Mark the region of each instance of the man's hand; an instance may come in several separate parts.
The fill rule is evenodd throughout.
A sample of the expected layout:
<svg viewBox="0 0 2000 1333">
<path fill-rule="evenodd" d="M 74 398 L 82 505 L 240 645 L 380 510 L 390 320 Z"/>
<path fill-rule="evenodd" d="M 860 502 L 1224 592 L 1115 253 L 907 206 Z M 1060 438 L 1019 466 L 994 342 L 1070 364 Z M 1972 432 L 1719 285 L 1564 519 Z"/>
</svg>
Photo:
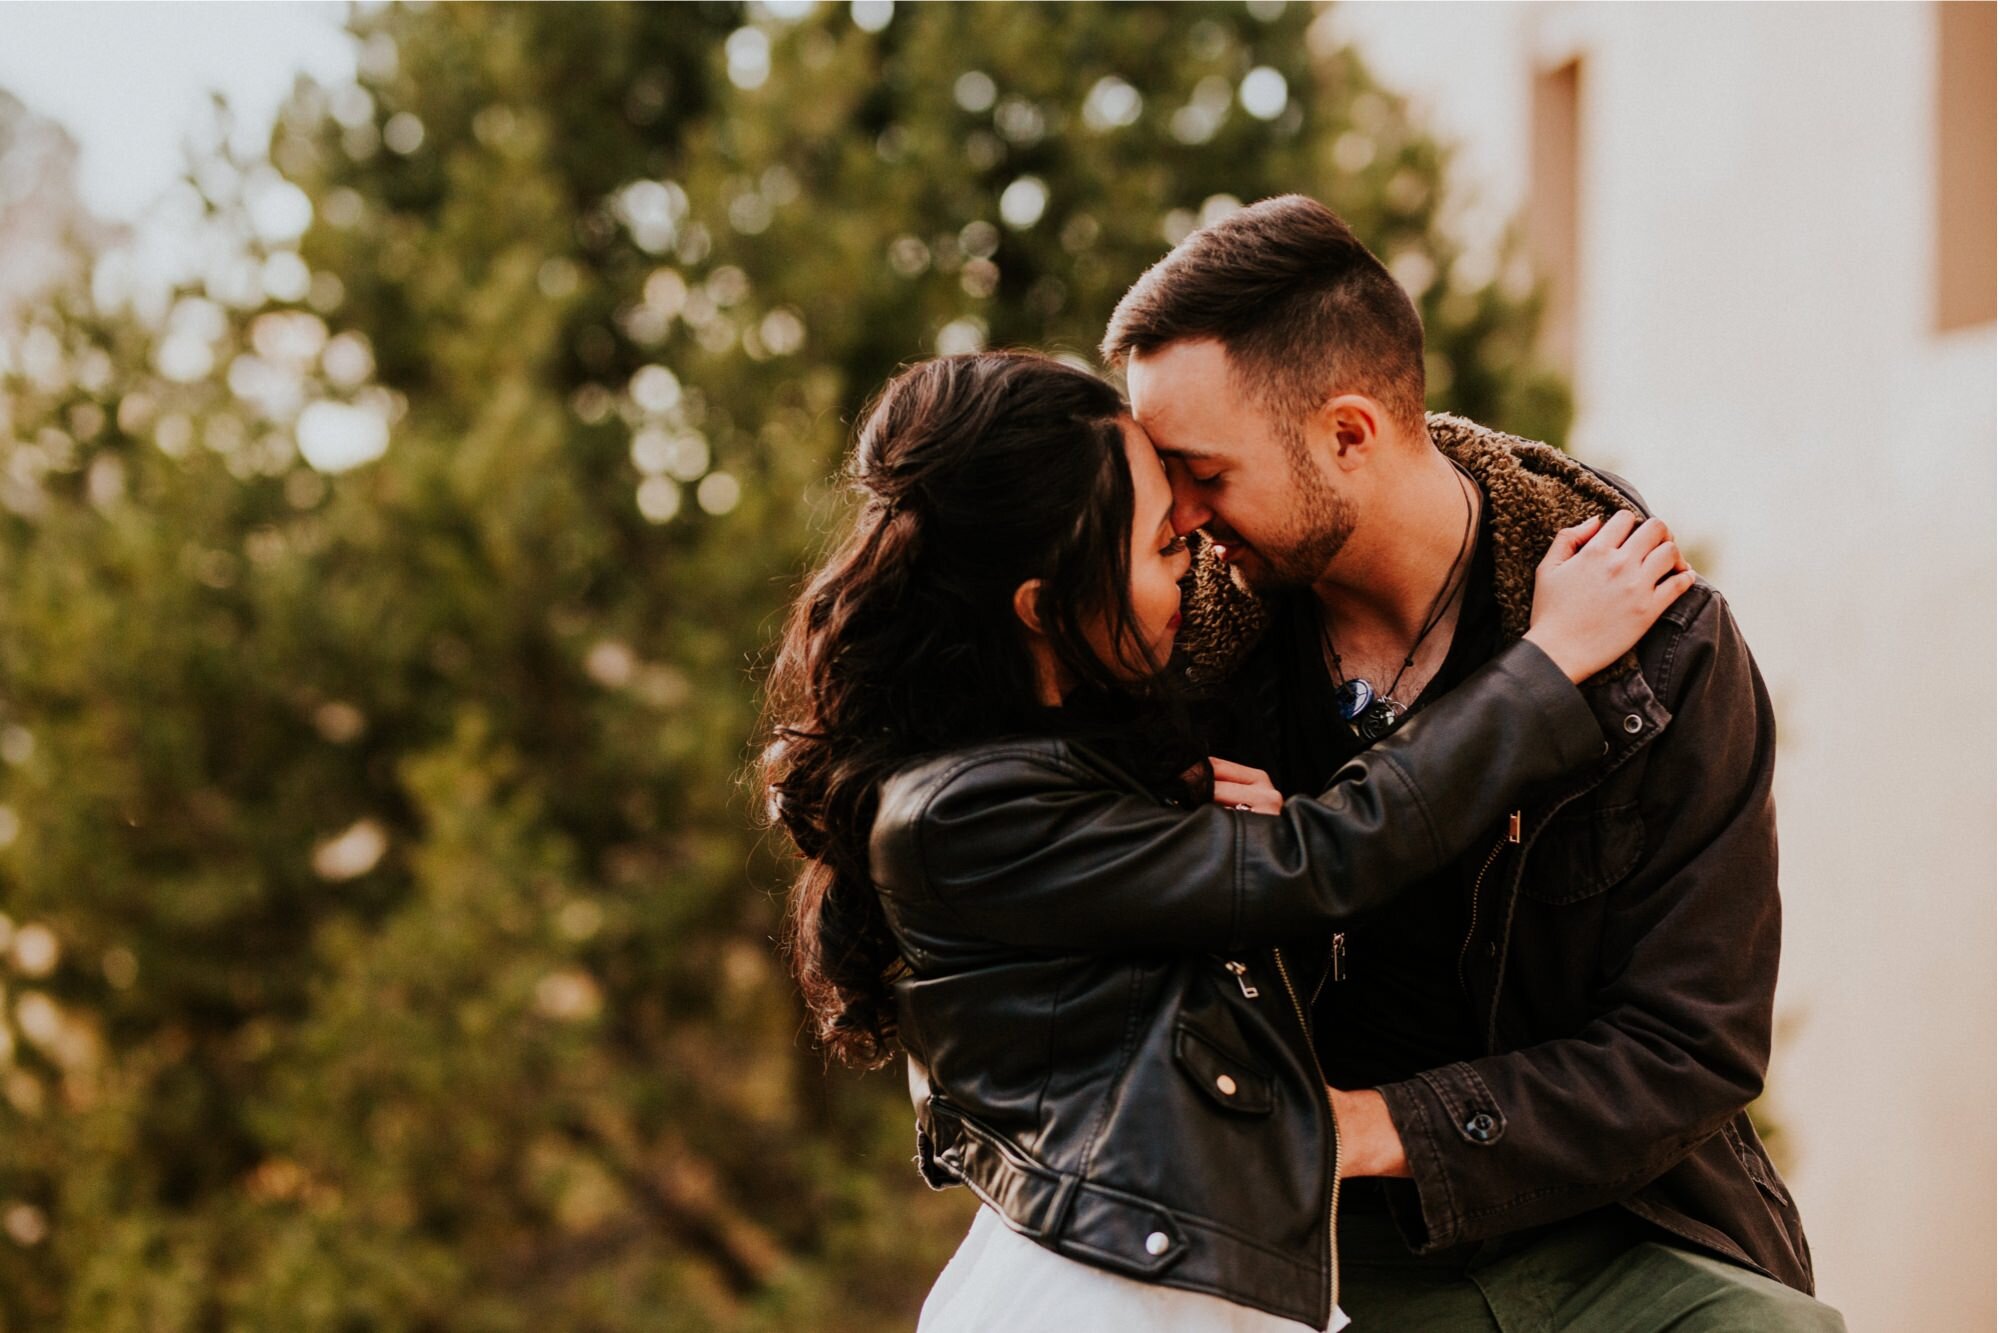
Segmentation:
<svg viewBox="0 0 2000 1333">
<path fill-rule="evenodd" d="M 1382 1095 L 1375 1090 L 1345 1091 L 1329 1087 L 1328 1092 L 1341 1142 L 1341 1177 L 1408 1177 L 1410 1173 L 1401 1139 L 1392 1122 Z"/>
</svg>

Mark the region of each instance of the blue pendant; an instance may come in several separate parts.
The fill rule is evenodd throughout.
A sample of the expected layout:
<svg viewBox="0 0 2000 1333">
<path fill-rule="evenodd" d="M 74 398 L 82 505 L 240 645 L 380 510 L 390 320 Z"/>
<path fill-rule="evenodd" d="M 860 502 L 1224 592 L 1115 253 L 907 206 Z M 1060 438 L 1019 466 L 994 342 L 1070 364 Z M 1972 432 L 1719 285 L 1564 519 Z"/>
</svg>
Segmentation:
<svg viewBox="0 0 2000 1333">
<path fill-rule="evenodd" d="M 1352 722 L 1363 714 L 1374 700 L 1374 691 L 1366 679 L 1354 678 L 1342 682 L 1334 691 L 1334 704 L 1344 720 Z"/>
</svg>

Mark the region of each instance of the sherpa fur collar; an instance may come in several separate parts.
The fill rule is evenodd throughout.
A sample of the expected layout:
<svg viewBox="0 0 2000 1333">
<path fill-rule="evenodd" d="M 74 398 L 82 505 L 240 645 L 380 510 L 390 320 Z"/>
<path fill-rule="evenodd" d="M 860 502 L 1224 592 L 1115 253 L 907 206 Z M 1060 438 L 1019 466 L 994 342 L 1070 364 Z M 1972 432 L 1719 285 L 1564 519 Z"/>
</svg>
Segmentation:
<svg viewBox="0 0 2000 1333">
<path fill-rule="evenodd" d="M 1599 476 L 1551 446 L 1498 432 L 1450 414 L 1430 413 L 1426 418 L 1432 442 L 1478 481 L 1487 495 L 1495 596 L 1505 636 L 1518 639 L 1528 628 L 1537 568 L 1559 529 L 1623 508 L 1635 508 L 1635 504 Z M 1190 660 L 1189 678 L 1201 686 L 1225 678 L 1262 633 L 1267 618 L 1261 602 L 1212 556 L 1210 543 L 1201 540 L 1186 592 L 1179 644 Z"/>
</svg>

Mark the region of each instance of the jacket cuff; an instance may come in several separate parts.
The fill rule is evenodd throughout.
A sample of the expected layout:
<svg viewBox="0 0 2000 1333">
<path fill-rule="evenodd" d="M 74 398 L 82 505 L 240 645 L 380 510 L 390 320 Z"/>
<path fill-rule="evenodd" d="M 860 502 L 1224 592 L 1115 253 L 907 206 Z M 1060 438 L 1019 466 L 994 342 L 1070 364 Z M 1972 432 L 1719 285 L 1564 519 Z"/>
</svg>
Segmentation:
<svg viewBox="0 0 2000 1333">
<path fill-rule="evenodd" d="M 1409 1191 L 1391 1197 L 1391 1212 L 1414 1254 L 1432 1254 L 1460 1243 L 1468 1221 L 1453 1188 L 1450 1160 L 1469 1149 L 1496 1145 L 1506 1132 L 1506 1118 L 1477 1072 L 1467 1063 L 1463 1062 L 1428 1071 L 1408 1080 L 1378 1086 L 1400 1140 L 1414 1189 L 1415 1210 L 1408 1208 Z"/>
<path fill-rule="evenodd" d="M 1401 1141 L 1417 1199 L 1417 1215 L 1413 1217 L 1404 1209 L 1392 1209 L 1392 1215 L 1414 1253 L 1429 1254 L 1454 1242 L 1458 1228 L 1457 1212 L 1439 1150 L 1439 1137 L 1433 1114 L 1431 1093 L 1418 1078 L 1402 1082 L 1382 1085 L 1376 1089 L 1384 1098 L 1390 1118 Z"/>
<path fill-rule="evenodd" d="M 1517 639 L 1492 659 L 1493 668 L 1506 676 L 1520 696 L 1539 712 L 1546 724 L 1543 733 L 1565 773 L 1597 760 L 1610 748 L 1597 718 L 1579 689 L 1540 647 L 1528 639 Z"/>
</svg>

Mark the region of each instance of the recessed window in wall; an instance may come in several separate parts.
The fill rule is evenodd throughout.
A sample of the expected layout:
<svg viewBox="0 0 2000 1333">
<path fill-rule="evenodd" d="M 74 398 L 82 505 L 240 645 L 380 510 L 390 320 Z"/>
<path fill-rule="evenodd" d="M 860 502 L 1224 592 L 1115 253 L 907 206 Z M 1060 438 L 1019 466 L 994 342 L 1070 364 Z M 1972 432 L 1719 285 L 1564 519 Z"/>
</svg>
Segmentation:
<svg viewBox="0 0 2000 1333">
<path fill-rule="evenodd" d="M 1578 274 L 1580 179 L 1580 60 L 1574 60 L 1536 74 L 1532 92 L 1528 228 L 1531 253 L 1543 284 L 1544 304 L 1540 335 L 1542 357 L 1553 367 L 1567 374 L 1574 371 Z"/>
<path fill-rule="evenodd" d="M 1994 323 L 1996 299 L 1996 191 L 1995 4 L 1988 0 L 1947 0 L 1934 6 L 1937 19 L 1937 266 L 1936 319 L 1939 332 Z"/>
</svg>

